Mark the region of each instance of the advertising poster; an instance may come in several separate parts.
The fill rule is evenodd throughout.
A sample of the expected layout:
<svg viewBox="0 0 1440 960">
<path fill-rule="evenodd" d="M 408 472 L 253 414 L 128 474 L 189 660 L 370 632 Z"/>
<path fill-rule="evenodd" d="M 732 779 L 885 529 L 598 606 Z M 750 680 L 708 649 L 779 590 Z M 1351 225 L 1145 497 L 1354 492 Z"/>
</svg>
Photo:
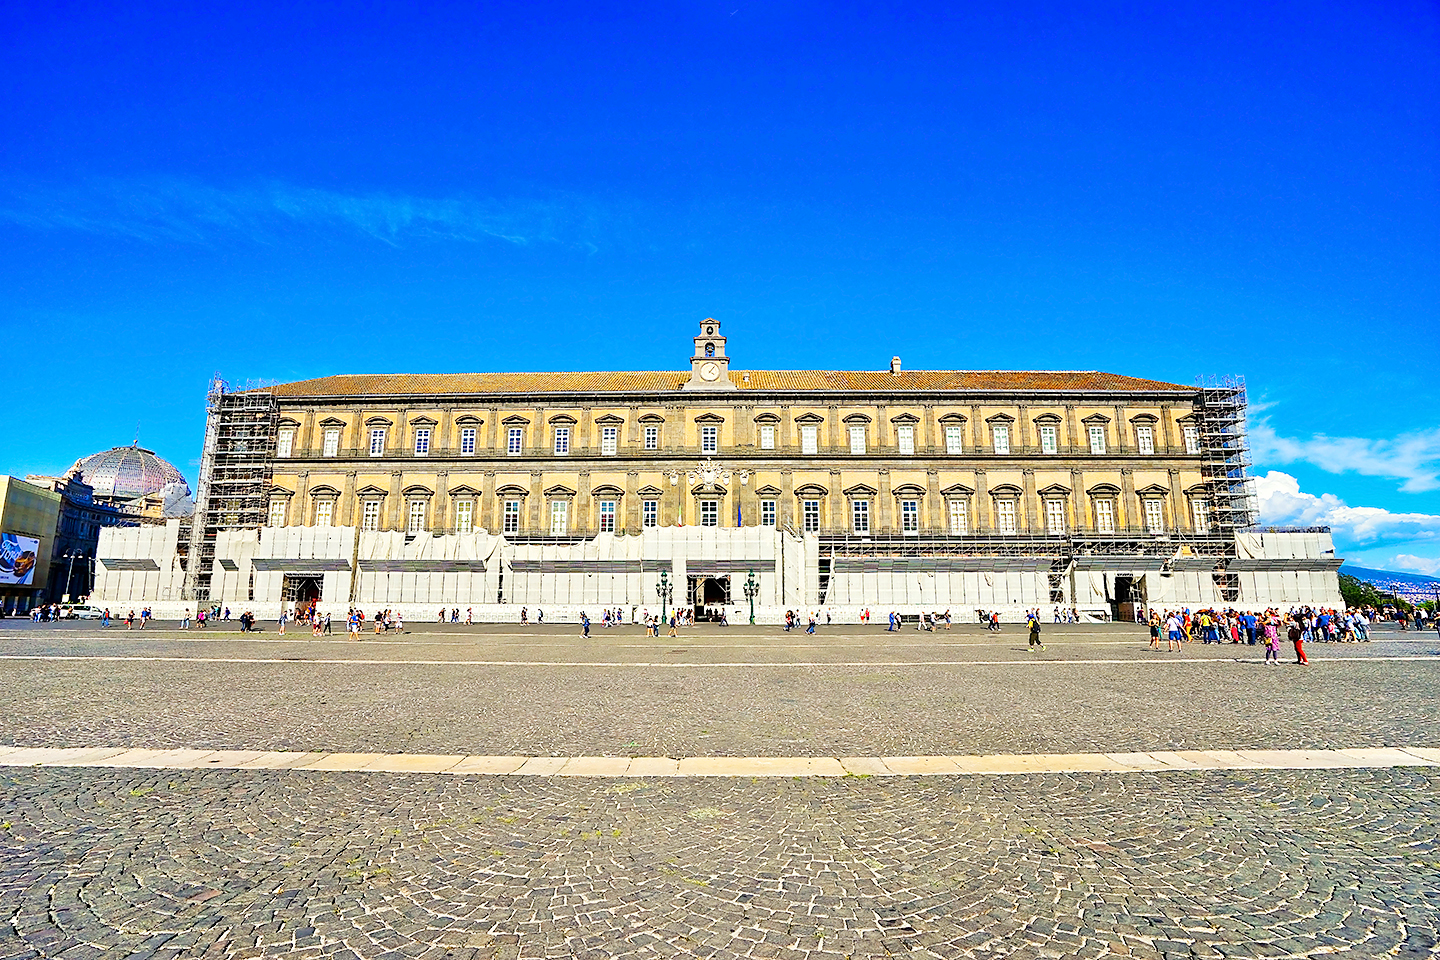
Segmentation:
<svg viewBox="0 0 1440 960">
<path fill-rule="evenodd" d="M 32 585 L 39 549 L 38 539 L 7 533 L 0 533 L 0 585 Z"/>
</svg>

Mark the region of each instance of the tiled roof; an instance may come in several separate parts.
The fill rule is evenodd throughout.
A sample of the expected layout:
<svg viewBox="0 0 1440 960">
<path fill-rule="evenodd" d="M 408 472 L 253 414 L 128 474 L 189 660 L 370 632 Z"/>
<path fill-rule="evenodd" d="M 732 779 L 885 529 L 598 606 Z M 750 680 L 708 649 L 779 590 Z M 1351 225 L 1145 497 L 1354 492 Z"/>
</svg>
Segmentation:
<svg viewBox="0 0 1440 960">
<path fill-rule="evenodd" d="M 1040 392 L 1193 392 L 1194 387 L 1095 371 L 905 371 L 896 375 L 886 371 L 731 371 L 731 379 L 742 391 L 819 392 L 921 392 L 944 391 L 984 392 L 997 391 Z M 271 389 L 279 397 L 426 396 L 523 393 L 666 393 L 678 391 L 690 377 L 690 371 L 491 373 L 457 374 L 347 374 L 281 384 Z"/>
</svg>

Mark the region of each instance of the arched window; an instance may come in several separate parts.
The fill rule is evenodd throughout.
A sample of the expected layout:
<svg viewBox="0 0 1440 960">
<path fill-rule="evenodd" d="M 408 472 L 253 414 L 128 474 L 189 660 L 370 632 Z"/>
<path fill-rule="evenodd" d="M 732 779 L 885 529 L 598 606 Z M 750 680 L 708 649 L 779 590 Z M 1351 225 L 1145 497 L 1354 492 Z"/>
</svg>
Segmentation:
<svg viewBox="0 0 1440 960">
<path fill-rule="evenodd" d="M 705 357 L 713 357 L 715 354 L 715 348 L 713 343 L 707 343 L 705 347 Z"/>
</svg>

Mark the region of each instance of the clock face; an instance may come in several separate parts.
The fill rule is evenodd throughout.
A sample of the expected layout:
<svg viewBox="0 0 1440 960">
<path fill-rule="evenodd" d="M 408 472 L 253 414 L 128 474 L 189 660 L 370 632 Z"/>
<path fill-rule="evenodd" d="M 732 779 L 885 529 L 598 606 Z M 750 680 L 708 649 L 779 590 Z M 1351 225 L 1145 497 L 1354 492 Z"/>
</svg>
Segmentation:
<svg viewBox="0 0 1440 960">
<path fill-rule="evenodd" d="M 712 362 L 701 365 L 699 373 L 702 379 L 709 381 L 713 381 L 718 378 L 720 371 L 718 364 Z"/>
</svg>

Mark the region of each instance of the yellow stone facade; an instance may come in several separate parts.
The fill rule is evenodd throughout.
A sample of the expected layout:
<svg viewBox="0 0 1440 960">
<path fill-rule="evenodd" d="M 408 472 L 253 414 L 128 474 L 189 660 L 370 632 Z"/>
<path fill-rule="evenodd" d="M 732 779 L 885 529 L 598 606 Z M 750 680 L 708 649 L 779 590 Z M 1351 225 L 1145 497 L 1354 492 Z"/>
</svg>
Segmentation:
<svg viewBox="0 0 1440 960">
<path fill-rule="evenodd" d="M 775 525 L 823 535 L 1017 535 L 1209 532 L 1193 387 L 1097 373 L 900 371 L 898 359 L 889 371 L 731 371 L 716 321 L 703 321 L 689 372 L 327 377 L 275 387 L 280 416 L 269 524 L 448 533 L 479 529 L 516 536 L 590 536 L 602 532 L 637 533 L 646 525 Z"/>
</svg>

